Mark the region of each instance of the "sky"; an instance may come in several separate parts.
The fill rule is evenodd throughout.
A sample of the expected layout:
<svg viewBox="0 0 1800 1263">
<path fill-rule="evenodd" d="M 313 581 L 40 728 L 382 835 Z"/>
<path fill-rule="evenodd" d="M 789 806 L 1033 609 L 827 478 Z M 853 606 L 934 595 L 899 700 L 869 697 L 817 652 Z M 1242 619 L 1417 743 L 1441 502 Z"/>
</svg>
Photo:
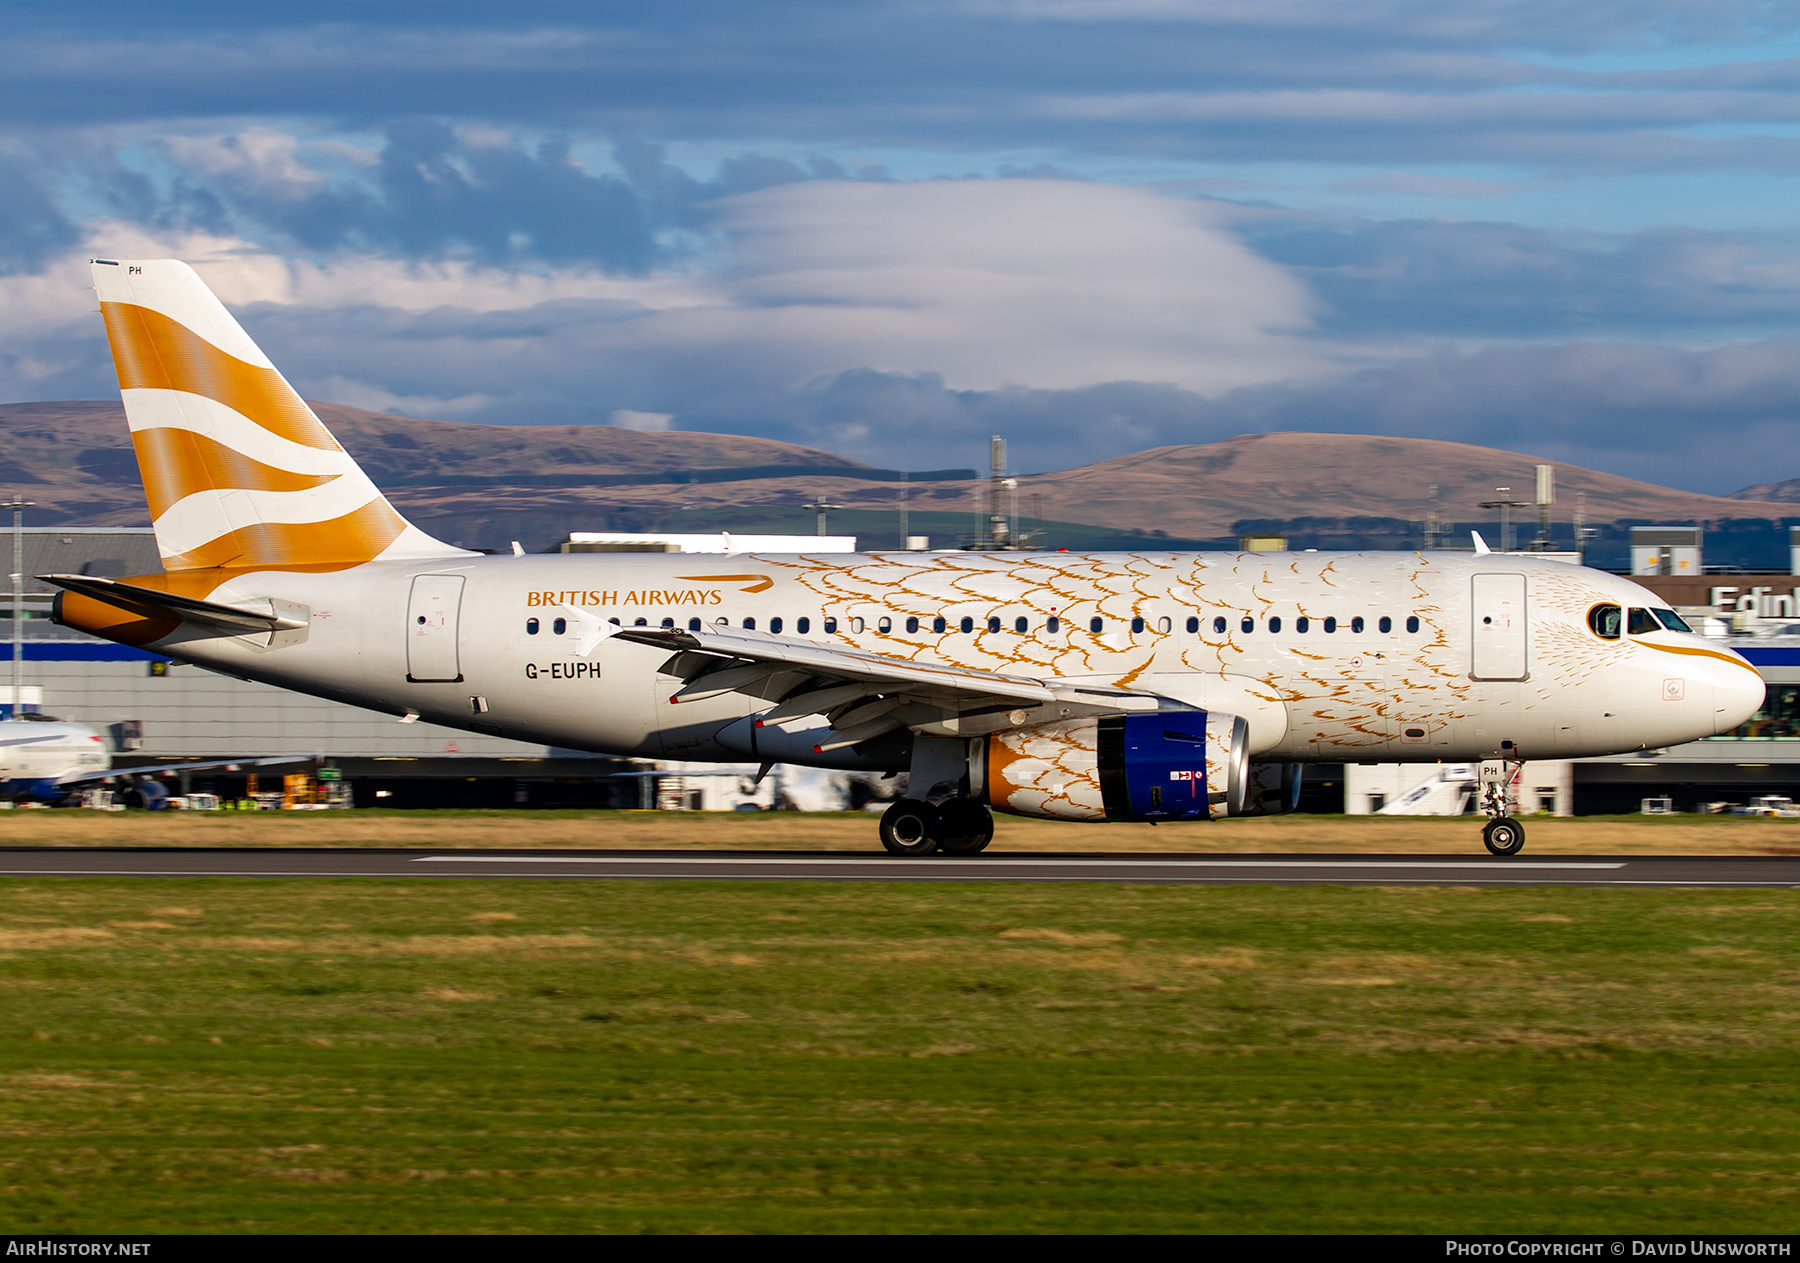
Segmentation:
<svg viewBox="0 0 1800 1263">
<path fill-rule="evenodd" d="M 409 415 L 508 424 L 578 423 L 761 435 L 903 469 L 982 465 L 989 432 L 1007 435 L 1015 473 L 1066 468 L 1142 449 L 1273 430 L 1445 437 L 1717 494 L 1800 474 L 1800 3 L 1489 0 L 922 0 L 609 3 L 120 3 L 0 4 L 0 400 L 108 398 L 116 388 L 84 266 L 88 257 L 180 257 L 194 264 L 304 395 Z"/>
</svg>

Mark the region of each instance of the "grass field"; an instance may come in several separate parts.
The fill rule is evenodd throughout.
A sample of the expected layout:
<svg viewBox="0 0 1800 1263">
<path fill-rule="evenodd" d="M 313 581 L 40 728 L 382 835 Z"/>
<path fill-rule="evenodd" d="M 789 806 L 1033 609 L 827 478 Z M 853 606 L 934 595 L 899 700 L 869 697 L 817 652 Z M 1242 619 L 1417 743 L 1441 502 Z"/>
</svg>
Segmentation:
<svg viewBox="0 0 1800 1263">
<path fill-rule="evenodd" d="M 27 810 L 0 813 L 0 846 L 299 846 L 303 847 L 879 850 L 875 817 L 869 814 L 719 813 L 616 811 L 401 811 L 212 813 Z M 992 851 L 1145 852 L 1375 852 L 1482 854 L 1481 817 L 1292 816 L 1173 824 L 1077 824 L 998 816 Z M 1800 819 L 1684 815 L 1667 817 L 1526 818 L 1527 851 L 1531 854 L 1800 854 Z"/>
<path fill-rule="evenodd" d="M 27 879 L 0 884 L 0 1190 L 9 1231 L 1608 1231 L 1789 1231 L 1799 1198 L 1800 892 L 1683 890 L 706 883 Z"/>
</svg>

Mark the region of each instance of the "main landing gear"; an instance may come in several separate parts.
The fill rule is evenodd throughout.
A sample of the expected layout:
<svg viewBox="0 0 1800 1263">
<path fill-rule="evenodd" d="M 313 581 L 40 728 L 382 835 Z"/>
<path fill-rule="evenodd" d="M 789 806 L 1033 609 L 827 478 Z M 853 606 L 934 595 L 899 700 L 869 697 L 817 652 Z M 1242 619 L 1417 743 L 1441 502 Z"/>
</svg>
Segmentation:
<svg viewBox="0 0 1800 1263">
<path fill-rule="evenodd" d="M 903 799 L 890 806 L 880 820 L 880 835 L 883 846 L 890 854 L 912 856 L 941 852 L 952 855 L 974 855 L 984 850 L 993 837 L 994 828 L 992 815 L 985 806 L 967 798 L 952 798 L 937 806 L 921 800 Z"/>
<path fill-rule="evenodd" d="M 1524 847 L 1525 832 L 1521 823 L 1509 815 L 1512 804 L 1511 788 L 1524 768 L 1521 759 L 1483 761 L 1480 769 L 1481 791 L 1480 807 L 1490 817 L 1483 830 L 1483 839 L 1487 850 L 1495 856 L 1508 857 L 1518 854 Z"/>
</svg>

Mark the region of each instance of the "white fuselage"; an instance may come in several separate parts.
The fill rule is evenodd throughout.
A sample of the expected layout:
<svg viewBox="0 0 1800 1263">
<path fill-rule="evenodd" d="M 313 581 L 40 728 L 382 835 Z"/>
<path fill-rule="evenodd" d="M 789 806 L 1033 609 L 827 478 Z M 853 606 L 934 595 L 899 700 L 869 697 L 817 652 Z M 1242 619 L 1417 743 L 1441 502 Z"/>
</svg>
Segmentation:
<svg viewBox="0 0 1800 1263">
<path fill-rule="evenodd" d="M 1712 640 L 1669 629 L 1603 640 L 1588 624 L 1597 603 L 1652 608 L 1663 602 L 1626 578 L 1527 556 L 1397 553 L 1169 553 L 755 555 L 575 554 L 451 558 L 435 562 L 376 562 L 334 572 L 265 571 L 235 576 L 212 599 L 249 605 L 271 598 L 305 611 L 305 633 L 241 638 L 184 626 L 155 647 L 201 665 L 362 706 L 532 742 L 623 755 L 729 761 L 751 754 L 825 766 L 892 765 L 864 750 L 812 757 L 806 731 L 754 747 L 753 720 L 778 698 L 734 693 L 672 706 L 668 651 L 609 638 L 615 626 L 686 627 L 694 618 L 915 661 L 1137 690 L 1249 720 L 1251 755 L 1264 760 L 1378 762 L 1593 756 L 1668 745 L 1730 730 L 1760 706 L 1764 686 L 1750 664 Z"/>
</svg>

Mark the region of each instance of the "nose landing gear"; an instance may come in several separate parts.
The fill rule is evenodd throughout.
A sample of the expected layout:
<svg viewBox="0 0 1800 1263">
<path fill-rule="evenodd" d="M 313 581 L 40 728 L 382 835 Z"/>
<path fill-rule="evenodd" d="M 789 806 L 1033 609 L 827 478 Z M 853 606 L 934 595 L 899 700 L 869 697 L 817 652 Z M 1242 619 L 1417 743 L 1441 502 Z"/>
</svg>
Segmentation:
<svg viewBox="0 0 1800 1263">
<path fill-rule="evenodd" d="M 1508 814 L 1512 805 L 1512 789 L 1522 773 L 1523 761 L 1516 759 L 1484 761 L 1480 767 L 1481 796 L 1479 805 L 1489 819 L 1483 830 L 1483 839 L 1487 850 L 1494 855 L 1504 857 L 1518 854 L 1524 846 L 1525 834 L 1522 824 Z"/>
<path fill-rule="evenodd" d="M 1518 821 L 1509 817 L 1499 817 L 1489 821 L 1483 828 L 1483 838 L 1487 849 L 1496 856 L 1513 856 L 1523 849 L 1525 836 L 1523 827 Z"/>
</svg>

